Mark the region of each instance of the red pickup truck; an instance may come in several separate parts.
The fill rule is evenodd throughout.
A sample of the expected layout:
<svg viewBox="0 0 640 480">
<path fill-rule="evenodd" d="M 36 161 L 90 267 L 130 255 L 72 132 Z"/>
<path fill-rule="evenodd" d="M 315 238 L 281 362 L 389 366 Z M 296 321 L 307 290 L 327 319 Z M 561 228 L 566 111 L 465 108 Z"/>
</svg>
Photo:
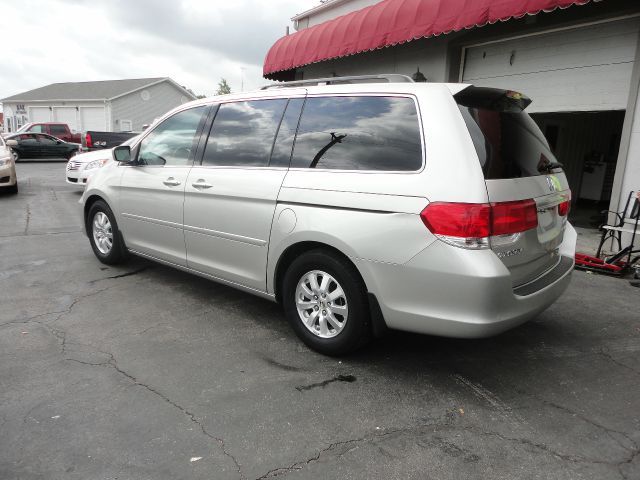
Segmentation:
<svg viewBox="0 0 640 480">
<path fill-rule="evenodd" d="M 72 133 L 67 124 L 63 123 L 48 122 L 44 123 L 27 123 L 14 133 L 45 133 L 56 137 L 64 141 L 74 143 L 81 143 L 81 137 L 80 133 Z"/>
</svg>

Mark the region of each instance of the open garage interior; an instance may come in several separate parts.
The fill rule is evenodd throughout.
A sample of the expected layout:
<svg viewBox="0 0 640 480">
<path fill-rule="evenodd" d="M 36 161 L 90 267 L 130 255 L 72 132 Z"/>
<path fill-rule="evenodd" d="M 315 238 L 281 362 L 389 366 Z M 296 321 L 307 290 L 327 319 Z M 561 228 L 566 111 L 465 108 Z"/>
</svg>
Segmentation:
<svg viewBox="0 0 640 480">
<path fill-rule="evenodd" d="M 572 208 L 570 219 L 574 225 L 582 227 L 597 227 L 606 221 L 606 216 L 600 213 L 609 208 L 624 119 L 626 111 L 603 111 L 601 112 L 566 112 L 533 114 L 532 116 L 546 136 L 552 150 L 563 165 L 572 193 Z"/>
<path fill-rule="evenodd" d="M 522 92 L 533 100 L 527 110 L 541 127 L 559 161 L 565 165 L 565 170 L 573 194 L 571 219 L 574 224 L 581 227 L 599 227 L 607 218 L 600 212 L 609 209 L 622 133 L 635 60 L 640 19 L 634 16 L 628 19 L 607 21 L 537 33 L 513 38 L 486 42 L 464 47 L 460 80 L 480 86 L 503 88 Z"/>
</svg>

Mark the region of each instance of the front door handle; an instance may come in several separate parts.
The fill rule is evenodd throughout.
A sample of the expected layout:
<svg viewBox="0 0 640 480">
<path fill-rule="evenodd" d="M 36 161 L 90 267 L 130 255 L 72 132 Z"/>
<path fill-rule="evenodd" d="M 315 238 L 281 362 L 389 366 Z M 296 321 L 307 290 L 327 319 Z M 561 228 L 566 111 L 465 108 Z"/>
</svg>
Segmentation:
<svg viewBox="0 0 640 480">
<path fill-rule="evenodd" d="M 213 185 L 206 182 L 203 179 L 199 179 L 197 182 L 193 183 L 192 184 L 193 187 L 197 189 L 207 189 L 212 187 Z"/>
<path fill-rule="evenodd" d="M 181 184 L 181 182 L 177 180 L 173 177 L 169 177 L 167 180 L 163 181 L 163 184 L 167 186 L 177 186 Z"/>
</svg>

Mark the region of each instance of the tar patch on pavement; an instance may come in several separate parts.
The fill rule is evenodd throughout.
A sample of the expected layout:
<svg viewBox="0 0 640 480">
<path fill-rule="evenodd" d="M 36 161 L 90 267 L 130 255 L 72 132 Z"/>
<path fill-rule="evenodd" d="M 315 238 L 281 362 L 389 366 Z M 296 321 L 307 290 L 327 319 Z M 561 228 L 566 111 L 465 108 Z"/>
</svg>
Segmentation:
<svg viewBox="0 0 640 480">
<path fill-rule="evenodd" d="M 294 388 L 299 391 L 304 391 L 309 390 L 320 387 L 323 388 L 327 385 L 331 383 L 338 382 L 343 382 L 352 383 L 356 381 L 356 377 L 352 375 L 339 375 L 331 379 L 316 383 L 304 386 L 298 386 Z"/>
</svg>

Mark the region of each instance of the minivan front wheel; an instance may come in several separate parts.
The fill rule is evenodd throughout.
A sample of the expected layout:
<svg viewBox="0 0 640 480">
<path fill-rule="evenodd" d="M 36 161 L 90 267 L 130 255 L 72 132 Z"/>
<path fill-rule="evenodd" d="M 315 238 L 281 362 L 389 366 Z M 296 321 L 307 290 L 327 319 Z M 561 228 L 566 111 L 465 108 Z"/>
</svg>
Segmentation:
<svg viewBox="0 0 640 480">
<path fill-rule="evenodd" d="M 118 228 L 115 218 L 110 208 L 102 201 L 96 201 L 90 208 L 87 217 L 87 231 L 93 251 L 96 256 L 102 263 L 109 264 L 115 264 L 120 263 L 126 258 L 126 252 Z"/>
<path fill-rule="evenodd" d="M 369 338 L 368 307 L 365 288 L 358 274 L 353 267 L 337 256 L 323 250 L 316 250 L 302 255 L 292 262 L 285 274 L 283 282 L 283 303 L 286 316 L 297 335 L 311 348 L 326 355 L 343 355 L 356 349 Z"/>
</svg>

